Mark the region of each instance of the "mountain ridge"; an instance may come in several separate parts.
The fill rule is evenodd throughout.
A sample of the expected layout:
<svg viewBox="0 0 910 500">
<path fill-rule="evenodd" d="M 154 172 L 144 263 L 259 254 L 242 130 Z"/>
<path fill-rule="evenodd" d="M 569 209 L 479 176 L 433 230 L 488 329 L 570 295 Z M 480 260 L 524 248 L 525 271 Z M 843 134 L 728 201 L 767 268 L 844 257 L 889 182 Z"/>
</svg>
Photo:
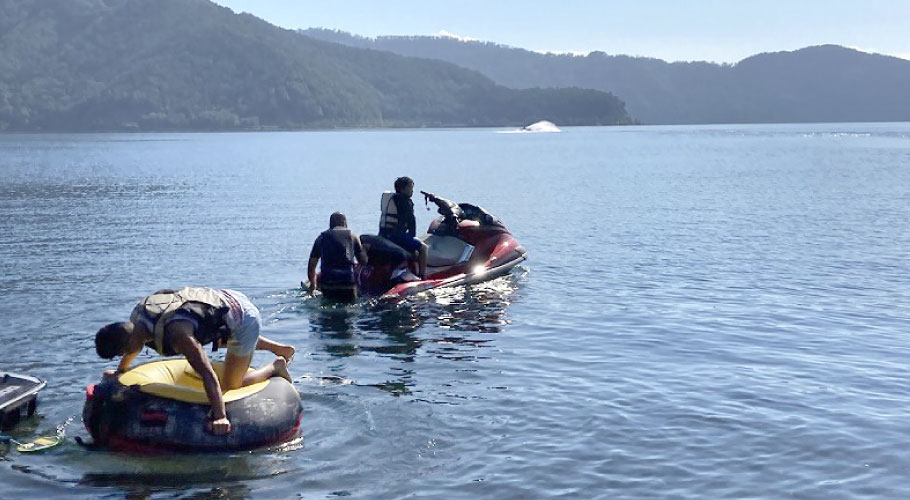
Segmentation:
<svg viewBox="0 0 910 500">
<path fill-rule="evenodd" d="M 508 89 L 477 72 L 443 61 L 421 59 L 373 50 L 355 48 L 301 36 L 248 14 L 237 14 L 208 0 L 0 0 L 0 131 L 243 130 L 351 127 L 516 126 L 547 118 L 568 125 L 607 125 L 631 122 L 622 102 L 609 93 L 577 88 L 560 90 Z"/>
<path fill-rule="evenodd" d="M 910 61 L 892 56 L 864 52 L 831 44 L 753 55 L 733 64 L 720 64 L 703 61 L 672 62 L 646 57 L 609 54 L 595 50 L 585 55 L 540 53 L 490 42 L 462 41 L 446 37 L 398 36 L 367 38 L 336 30 L 310 29 L 300 33 L 337 43 L 374 48 L 411 56 L 440 59 L 479 71 L 498 83 L 513 88 L 546 87 L 581 87 L 609 91 L 624 101 L 630 114 L 643 123 L 659 124 L 752 123 L 826 121 L 910 121 L 910 95 L 904 89 L 910 87 Z"/>
</svg>

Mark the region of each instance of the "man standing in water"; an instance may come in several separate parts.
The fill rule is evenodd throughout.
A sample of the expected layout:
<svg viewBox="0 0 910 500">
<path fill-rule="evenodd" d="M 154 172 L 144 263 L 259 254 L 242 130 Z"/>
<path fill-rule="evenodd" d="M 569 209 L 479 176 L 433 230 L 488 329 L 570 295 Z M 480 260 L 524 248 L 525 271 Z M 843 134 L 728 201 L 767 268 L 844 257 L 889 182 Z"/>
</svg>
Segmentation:
<svg viewBox="0 0 910 500">
<path fill-rule="evenodd" d="M 357 297 L 357 282 L 354 271 L 355 258 L 362 265 L 367 264 L 367 256 L 361 244 L 359 237 L 347 228 L 346 217 L 342 212 L 335 212 L 330 217 L 330 228 L 319 235 L 314 243 L 310 254 L 308 266 L 309 294 L 313 293 L 317 287 L 316 268 L 318 262 L 322 260 L 319 288 L 327 298 L 340 301 L 353 302 Z"/>
<path fill-rule="evenodd" d="M 211 431 L 220 436 L 231 431 L 231 425 L 226 415 L 222 392 L 257 383 L 277 375 L 291 381 L 287 366 L 295 351 L 294 347 L 272 341 L 259 335 L 261 324 L 259 311 L 244 294 L 233 290 L 221 290 L 199 287 L 185 287 L 178 290 L 161 290 L 141 300 L 134 308 L 129 321 L 108 324 L 98 331 L 95 338 L 96 351 L 102 358 L 111 359 L 118 355 L 122 356 L 116 371 L 106 371 L 105 376 L 112 376 L 128 371 L 133 360 L 145 345 L 166 356 L 182 354 L 201 378 L 212 409 Z M 223 340 L 227 342 L 227 350 L 221 380 L 217 376 L 202 346 L 211 342 L 216 350 Z M 279 357 L 271 364 L 248 373 L 248 369 L 255 350 L 268 350 Z"/>
<path fill-rule="evenodd" d="M 416 221 L 414 211 L 414 204 L 411 199 L 414 188 L 414 181 L 408 177 L 400 177 L 394 182 L 395 192 L 382 208 L 382 217 L 380 223 L 380 235 L 405 249 L 409 253 L 416 254 L 418 265 L 418 276 L 422 279 L 426 278 L 427 245 L 416 237 Z"/>
</svg>

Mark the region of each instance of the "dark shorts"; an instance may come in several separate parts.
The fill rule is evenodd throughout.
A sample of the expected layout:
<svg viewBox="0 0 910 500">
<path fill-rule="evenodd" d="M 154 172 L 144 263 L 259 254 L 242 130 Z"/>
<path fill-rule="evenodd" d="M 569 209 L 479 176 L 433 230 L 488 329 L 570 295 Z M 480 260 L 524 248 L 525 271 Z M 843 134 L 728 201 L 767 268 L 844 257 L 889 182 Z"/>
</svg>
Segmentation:
<svg viewBox="0 0 910 500">
<path fill-rule="evenodd" d="M 329 268 L 322 268 L 320 276 L 319 283 L 323 286 L 335 285 L 336 286 L 354 286 L 356 283 L 356 278 L 352 268 L 341 268 L 337 269 Z"/>
<path fill-rule="evenodd" d="M 415 252 L 421 247 L 422 243 L 419 239 L 403 234 L 401 235 L 395 234 L 387 236 L 387 239 L 400 246 L 409 252 Z"/>
<path fill-rule="evenodd" d="M 323 287 L 322 290 L 323 297 L 333 301 L 350 303 L 356 301 L 358 297 L 357 289 L 356 287 L 340 288 L 335 288 Z"/>
</svg>

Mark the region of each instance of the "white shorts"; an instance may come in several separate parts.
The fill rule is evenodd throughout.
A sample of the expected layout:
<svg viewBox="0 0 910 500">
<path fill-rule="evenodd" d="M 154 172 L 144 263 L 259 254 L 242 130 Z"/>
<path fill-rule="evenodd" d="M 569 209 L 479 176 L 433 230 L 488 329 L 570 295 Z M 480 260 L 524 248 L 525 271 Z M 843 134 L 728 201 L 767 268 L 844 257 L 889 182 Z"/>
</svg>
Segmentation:
<svg viewBox="0 0 910 500">
<path fill-rule="evenodd" d="M 231 335 L 227 343 L 227 354 L 243 357 L 252 355 L 256 348 L 260 334 L 261 318 L 259 310 L 244 293 L 232 290 L 222 290 L 223 294 L 229 295 L 227 301 L 231 307 L 225 318 L 226 324 L 231 331 Z M 232 303 L 231 297 L 240 307 L 239 311 Z"/>
</svg>

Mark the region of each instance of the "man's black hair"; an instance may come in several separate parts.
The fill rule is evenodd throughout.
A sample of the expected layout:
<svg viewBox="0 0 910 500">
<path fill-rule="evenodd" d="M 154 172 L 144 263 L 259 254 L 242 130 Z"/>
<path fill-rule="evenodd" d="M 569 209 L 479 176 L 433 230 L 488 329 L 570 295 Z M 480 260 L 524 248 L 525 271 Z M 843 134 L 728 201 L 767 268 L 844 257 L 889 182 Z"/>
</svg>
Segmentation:
<svg viewBox="0 0 910 500">
<path fill-rule="evenodd" d="M 402 176 L 395 180 L 394 187 L 396 192 L 400 192 L 407 186 L 414 183 L 414 182 L 411 178 L 406 176 Z"/>
<path fill-rule="evenodd" d="M 334 212 L 330 217 L 330 223 L 329 225 L 330 229 L 337 227 L 347 227 L 346 215 L 341 212 Z"/>
<path fill-rule="evenodd" d="M 129 334 L 127 327 L 128 323 L 122 322 L 118 322 L 109 324 L 101 328 L 97 333 L 95 339 L 96 352 L 102 358 L 107 359 L 111 359 L 125 352 L 128 344 Z"/>
</svg>

